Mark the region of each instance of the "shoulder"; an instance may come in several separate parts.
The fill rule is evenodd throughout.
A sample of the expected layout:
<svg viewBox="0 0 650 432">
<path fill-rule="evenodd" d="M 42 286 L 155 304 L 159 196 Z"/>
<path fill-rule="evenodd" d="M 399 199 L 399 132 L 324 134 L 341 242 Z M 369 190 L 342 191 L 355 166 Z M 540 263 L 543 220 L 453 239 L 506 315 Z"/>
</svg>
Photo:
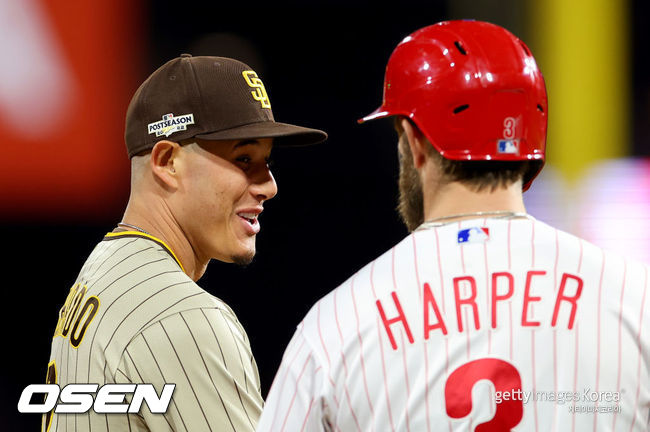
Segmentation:
<svg viewBox="0 0 650 432">
<path fill-rule="evenodd" d="M 91 265 L 84 270 L 86 277 L 79 280 L 87 290 L 87 296 L 95 296 L 98 300 L 97 314 L 88 330 L 92 346 L 103 353 L 110 368 L 114 368 L 131 342 L 150 329 L 163 330 L 156 337 L 164 336 L 165 331 L 179 343 L 184 328 L 191 327 L 191 334 L 209 334 L 215 326 L 209 325 L 220 320 L 230 323 L 234 333 L 242 333 L 241 340 L 247 340 L 233 312 L 225 303 L 205 291 L 184 273 L 164 248 L 152 242 L 138 238 L 122 238 L 106 242 L 98 259 L 106 262 L 96 267 Z"/>
<path fill-rule="evenodd" d="M 587 240 L 570 233 L 554 228 L 542 222 L 536 221 L 536 224 L 554 232 L 560 248 L 577 253 L 584 261 L 599 264 L 606 267 L 611 265 L 616 266 L 623 266 L 639 270 L 648 269 L 648 264 L 642 262 L 631 256 L 627 256 L 623 254 L 598 246 Z"/>
<path fill-rule="evenodd" d="M 218 298 L 208 293 L 191 280 L 176 291 L 173 295 L 162 304 L 156 305 L 159 312 L 140 329 L 140 332 L 145 330 L 151 326 L 163 324 L 165 322 L 180 320 L 191 322 L 198 328 L 208 330 L 211 328 L 217 328 L 224 323 L 243 333 L 243 329 L 232 309 L 224 302 Z"/>
<path fill-rule="evenodd" d="M 181 346 L 194 345 L 198 346 L 205 343 L 211 344 L 215 342 L 219 345 L 222 341 L 233 339 L 237 342 L 246 342 L 246 337 L 235 316 L 225 309 L 216 304 L 205 304 L 198 307 L 178 310 L 152 322 L 135 335 L 157 335 L 156 342 L 163 334 L 169 342 Z"/>
<path fill-rule="evenodd" d="M 226 365 L 239 365 L 242 358 L 248 358 L 252 356 L 248 338 L 243 328 L 230 308 L 214 297 L 210 296 L 206 301 L 198 302 L 194 305 L 176 309 L 151 321 L 134 333 L 123 349 L 121 357 L 128 356 L 136 361 L 151 357 L 173 359 L 180 361 L 191 359 L 198 361 L 208 359 L 218 360 Z"/>
<path fill-rule="evenodd" d="M 127 287 L 153 280 L 159 285 L 158 281 L 162 279 L 174 280 L 187 278 L 180 264 L 167 246 L 155 240 L 135 235 L 110 236 L 110 232 L 91 254 L 78 276 L 78 280 L 96 291 L 109 293 L 113 291 L 119 291 Z"/>
<path fill-rule="evenodd" d="M 636 310 L 636 305 L 644 302 L 648 281 L 649 266 L 631 256 L 626 255 L 601 247 L 575 235 L 553 228 L 537 220 L 536 224 L 545 236 L 538 241 L 547 244 L 548 255 L 553 258 L 551 269 L 565 273 L 579 275 L 584 284 L 586 292 L 592 293 L 592 301 L 596 301 L 603 296 L 607 298 L 615 298 L 619 301 L 605 302 L 607 308 L 614 309 L 628 305 L 623 308 Z"/>
<path fill-rule="evenodd" d="M 160 240 L 127 233 L 109 233 L 92 254 L 77 280 L 79 284 L 86 287 L 88 295 L 96 296 L 100 302 L 100 317 L 105 316 L 113 322 L 118 322 L 123 329 L 126 325 L 136 332 L 159 320 L 184 310 L 206 307 L 230 310 L 223 302 L 207 293 L 185 274 L 180 264 L 171 250 Z"/>
<path fill-rule="evenodd" d="M 375 304 L 378 294 L 384 290 L 386 285 L 392 285 L 390 274 L 393 262 L 400 259 L 398 255 L 403 248 L 412 248 L 412 236 L 408 236 L 399 243 L 362 267 L 341 284 L 315 303 L 298 326 L 298 332 L 301 336 L 323 362 L 327 363 L 333 359 L 332 353 L 359 336 L 357 331 L 363 331 L 369 316 L 373 316 L 376 311 Z"/>
</svg>

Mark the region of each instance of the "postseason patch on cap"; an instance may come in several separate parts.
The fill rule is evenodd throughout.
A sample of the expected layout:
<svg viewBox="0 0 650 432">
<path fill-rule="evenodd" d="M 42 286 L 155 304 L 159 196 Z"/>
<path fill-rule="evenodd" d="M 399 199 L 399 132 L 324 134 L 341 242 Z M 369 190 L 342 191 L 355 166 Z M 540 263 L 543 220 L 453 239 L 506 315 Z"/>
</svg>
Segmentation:
<svg viewBox="0 0 650 432">
<path fill-rule="evenodd" d="M 458 231 L 457 241 L 459 244 L 464 243 L 481 243 L 487 241 L 489 238 L 489 228 L 485 227 L 470 227 L 472 228 L 463 229 Z"/>
<path fill-rule="evenodd" d="M 518 154 L 519 152 L 518 144 L 518 140 L 512 139 L 502 139 L 498 141 L 498 145 L 497 149 L 498 153 L 509 154 Z"/>
<path fill-rule="evenodd" d="M 163 135 L 167 137 L 176 132 L 186 130 L 188 125 L 194 124 L 194 119 L 193 114 L 187 114 L 176 116 L 172 113 L 163 115 L 162 120 L 148 124 L 148 133 L 151 134 L 155 133 L 156 137 L 158 137 Z"/>
</svg>

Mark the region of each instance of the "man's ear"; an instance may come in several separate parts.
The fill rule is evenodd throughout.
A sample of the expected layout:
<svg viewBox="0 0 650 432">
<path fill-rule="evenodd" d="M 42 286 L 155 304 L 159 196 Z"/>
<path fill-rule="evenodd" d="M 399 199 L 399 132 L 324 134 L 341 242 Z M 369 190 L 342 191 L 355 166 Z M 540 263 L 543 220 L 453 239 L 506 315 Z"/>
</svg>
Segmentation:
<svg viewBox="0 0 650 432">
<path fill-rule="evenodd" d="M 161 140 L 156 143 L 152 149 L 151 154 L 150 163 L 152 171 L 156 179 L 169 187 L 176 188 L 178 185 L 178 180 L 175 167 L 176 159 L 181 149 L 180 144 L 169 140 Z"/>
<path fill-rule="evenodd" d="M 418 169 L 422 167 L 425 163 L 428 150 L 427 146 L 430 145 L 420 130 L 415 126 L 406 118 L 402 118 L 400 121 L 408 142 L 413 158 L 415 168 Z"/>
</svg>

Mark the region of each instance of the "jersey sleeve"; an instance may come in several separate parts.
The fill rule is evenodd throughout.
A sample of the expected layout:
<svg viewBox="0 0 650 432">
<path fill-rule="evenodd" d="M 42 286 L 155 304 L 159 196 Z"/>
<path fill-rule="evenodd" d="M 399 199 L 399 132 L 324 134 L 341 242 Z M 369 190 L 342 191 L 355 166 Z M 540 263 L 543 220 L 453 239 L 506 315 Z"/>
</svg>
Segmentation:
<svg viewBox="0 0 650 432">
<path fill-rule="evenodd" d="M 324 392 L 325 371 L 315 354 L 299 329 L 294 335 L 285 352 L 280 366 L 277 372 L 267 398 L 257 431 L 329 431 L 327 416 L 328 409 Z"/>
<path fill-rule="evenodd" d="M 229 311 L 213 308 L 184 311 L 169 316 L 147 328 L 132 340 L 125 351 L 116 374 L 116 380 L 154 384 L 159 395 L 164 384 L 176 384 L 171 402 L 165 414 L 152 414 L 144 403 L 139 414 L 150 430 L 199 431 L 254 431 L 263 406 L 258 372 L 246 336 L 236 318 Z"/>
</svg>

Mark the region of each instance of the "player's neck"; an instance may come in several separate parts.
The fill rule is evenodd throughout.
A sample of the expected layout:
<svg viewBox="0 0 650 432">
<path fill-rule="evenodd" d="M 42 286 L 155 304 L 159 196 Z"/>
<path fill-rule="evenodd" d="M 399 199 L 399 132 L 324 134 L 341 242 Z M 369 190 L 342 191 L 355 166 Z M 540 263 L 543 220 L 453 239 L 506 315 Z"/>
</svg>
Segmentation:
<svg viewBox="0 0 650 432">
<path fill-rule="evenodd" d="M 205 263 L 201 262 L 194 252 L 193 248 L 169 209 L 163 202 L 156 199 L 152 200 L 134 199 L 131 197 L 124 214 L 122 221 L 135 226 L 145 231 L 151 235 L 165 242 L 176 256 L 182 265 L 186 273 L 192 280 L 196 281 L 201 278 L 207 267 L 207 260 Z"/>
<path fill-rule="evenodd" d="M 498 212 L 507 211 L 519 213 L 526 213 L 520 183 L 516 183 L 507 188 L 500 188 L 494 191 L 484 190 L 477 192 L 470 189 L 457 181 L 440 186 L 434 190 L 424 189 L 424 221 L 456 215 L 469 215 L 456 218 L 459 220 L 473 218 L 472 214 L 490 212 Z"/>
</svg>

